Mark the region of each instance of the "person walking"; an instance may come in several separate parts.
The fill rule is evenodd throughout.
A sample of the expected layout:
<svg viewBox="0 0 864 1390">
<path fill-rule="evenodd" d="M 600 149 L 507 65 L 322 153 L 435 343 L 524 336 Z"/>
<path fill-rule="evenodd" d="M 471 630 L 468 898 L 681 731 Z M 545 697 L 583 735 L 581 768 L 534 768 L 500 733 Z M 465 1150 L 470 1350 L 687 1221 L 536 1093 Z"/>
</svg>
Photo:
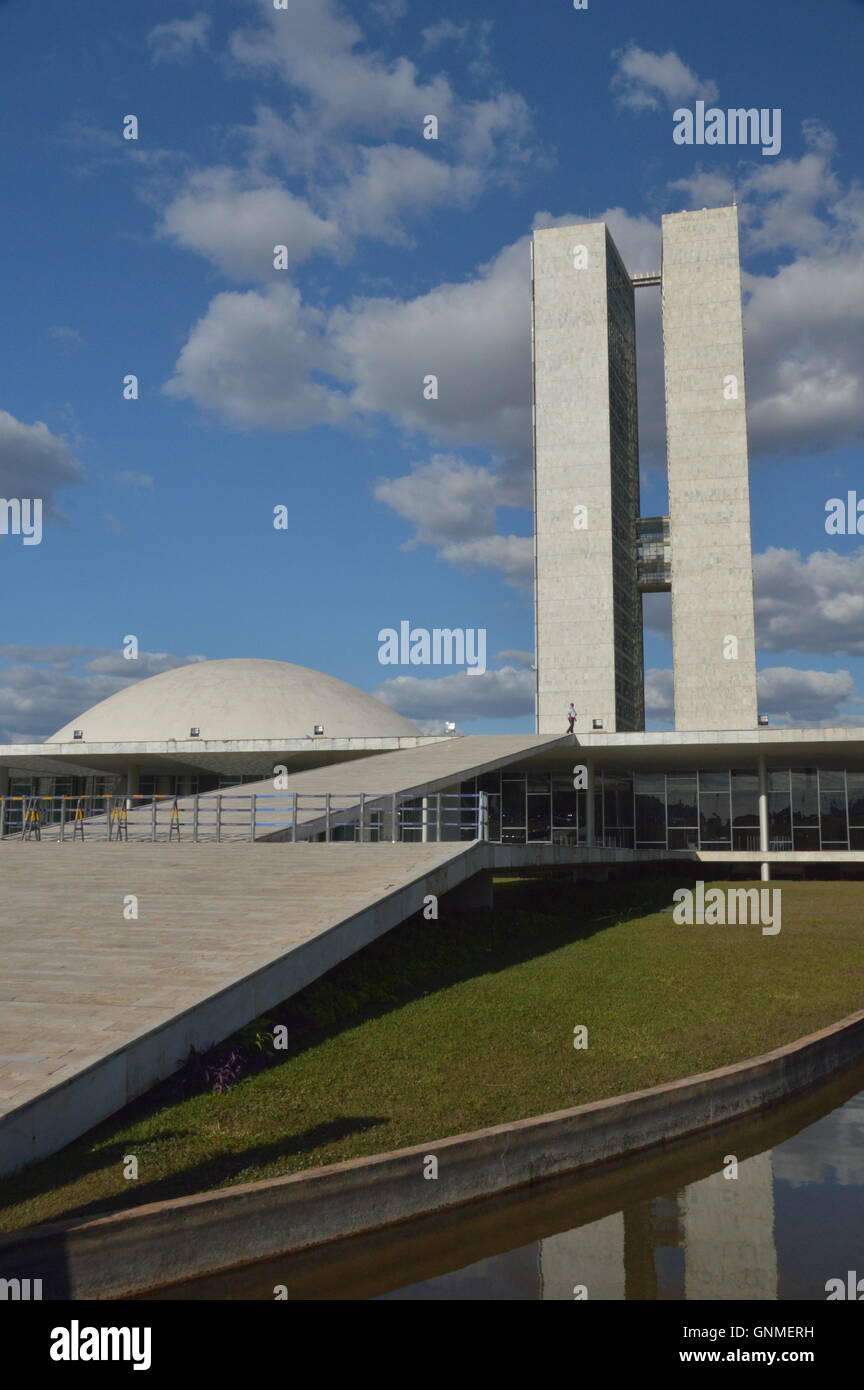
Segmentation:
<svg viewBox="0 0 864 1390">
<path fill-rule="evenodd" d="M 568 733 L 573 733 L 577 714 L 575 707 L 572 702 L 567 712 L 568 726 Z"/>
</svg>

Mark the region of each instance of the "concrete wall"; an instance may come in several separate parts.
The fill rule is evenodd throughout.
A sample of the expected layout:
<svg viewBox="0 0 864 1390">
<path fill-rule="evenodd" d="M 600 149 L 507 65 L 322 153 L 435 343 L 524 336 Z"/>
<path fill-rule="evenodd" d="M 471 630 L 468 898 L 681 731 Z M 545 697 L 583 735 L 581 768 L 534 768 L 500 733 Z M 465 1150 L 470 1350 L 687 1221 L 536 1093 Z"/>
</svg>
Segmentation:
<svg viewBox="0 0 864 1390">
<path fill-rule="evenodd" d="M 616 663 L 615 628 L 615 574 L 612 560 L 621 542 L 622 497 L 613 500 L 612 463 L 613 440 L 610 425 L 610 339 L 608 277 L 618 258 L 602 222 L 537 230 L 533 246 L 533 306 L 537 659 L 538 681 L 537 731 L 552 734 L 566 731 L 566 711 L 572 699 L 578 712 L 577 732 L 591 730 L 593 718 L 601 718 L 605 730 L 634 726 L 619 724 L 616 706 Z M 574 507 L 587 507 L 587 527 L 574 528 Z M 640 621 L 638 648 L 639 693 L 641 699 L 641 609 L 633 609 Z M 631 497 L 627 526 L 634 522 L 639 498 Z M 633 295 L 628 280 L 624 293 Z"/>
<path fill-rule="evenodd" d="M 757 709 L 750 517 L 737 207 L 665 215 L 662 220 L 662 289 L 672 573 L 672 599 L 676 730 L 748 729 L 757 725 Z"/>
</svg>

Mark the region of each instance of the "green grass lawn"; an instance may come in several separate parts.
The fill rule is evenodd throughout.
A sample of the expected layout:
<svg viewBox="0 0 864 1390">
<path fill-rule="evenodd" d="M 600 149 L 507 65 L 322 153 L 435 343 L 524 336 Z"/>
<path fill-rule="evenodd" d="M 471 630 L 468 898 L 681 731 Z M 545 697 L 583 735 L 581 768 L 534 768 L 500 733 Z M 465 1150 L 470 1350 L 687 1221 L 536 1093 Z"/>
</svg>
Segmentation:
<svg viewBox="0 0 864 1390">
<path fill-rule="evenodd" d="M 172 1078 L 53 1157 L 1 1182 L 0 1228 L 7 1230 L 71 1215 L 89 1214 L 264 1178 L 414 1144 L 655 1085 L 766 1052 L 864 1007 L 864 884 L 852 882 L 783 882 L 781 934 L 763 937 L 758 926 L 677 926 L 666 909 L 680 880 L 649 879 L 606 886 L 517 880 L 496 884 L 496 910 L 448 917 L 444 900 L 439 922 L 412 919 L 317 982 L 272 1016 L 288 1025 L 291 1046 L 220 1095 Z M 588 1051 L 573 1049 L 573 1029 L 580 1023 L 589 1028 Z M 138 1158 L 138 1181 L 123 1179 L 125 1155 Z"/>
</svg>

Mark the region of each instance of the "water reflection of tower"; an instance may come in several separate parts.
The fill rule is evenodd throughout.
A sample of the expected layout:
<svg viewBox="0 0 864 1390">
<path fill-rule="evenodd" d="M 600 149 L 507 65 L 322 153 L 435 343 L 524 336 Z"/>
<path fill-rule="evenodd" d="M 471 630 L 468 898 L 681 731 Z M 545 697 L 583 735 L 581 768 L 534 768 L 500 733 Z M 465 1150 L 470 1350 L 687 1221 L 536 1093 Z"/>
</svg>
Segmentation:
<svg viewBox="0 0 864 1390">
<path fill-rule="evenodd" d="M 740 1162 L 737 1180 L 726 1179 L 721 1171 L 685 1189 L 684 1199 L 686 1294 L 687 1300 L 776 1300 L 778 1278 L 775 1240 L 772 1155 L 770 1151 Z"/>
<path fill-rule="evenodd" d="M 540 1295 L 543 1300 L 573 1300 L 575 1285 L 586 1285 L 589 1299 L 620 1300 L 625 1299 L 624 1213 L 616 1213 L 601 1220 L 541 1241 L 539 1245 L 539 1261 L 541 1277 Z"/>
<path fill-rule="evenodd" d="M 638 1203 L 601 1220 L 540 1242 L 541 1298 L 572 1301 L 576 1285 L 586 1285 L 589 1300 L 660 1299 L 772 1301 L 777 1299 L 777 1261 L 775 1244 L 772 1158 L 770 1152 L 740 1162 L 737 1179 L 726 1178 L 721 1170 L 673 1195 Z"/>
</svg>

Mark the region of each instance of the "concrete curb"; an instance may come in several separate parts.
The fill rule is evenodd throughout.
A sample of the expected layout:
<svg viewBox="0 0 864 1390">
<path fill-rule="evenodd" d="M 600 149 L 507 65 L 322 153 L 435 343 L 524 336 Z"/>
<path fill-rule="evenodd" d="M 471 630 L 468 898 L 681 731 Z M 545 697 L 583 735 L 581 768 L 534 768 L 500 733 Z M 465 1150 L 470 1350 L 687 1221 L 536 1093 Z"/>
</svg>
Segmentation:
<svg viewBox="0 0 864 1390">
<path fill-rule="evenodd" d="M 822 1081 L 864 1055 L 864 1010 L 763 1056 L 655 1088 L 405 1149 L 243 1186 L 145 1206 L 90 1220 L 73 1220 L 33 1228 L 0 1238 L 0 1278 L 42 1278 L 45 1299 L 113 1298 L 361 1233 L 653 1147 L 778 1103 Z M 424 1163 L 429 1155 L 438 1158 L 438 1180 L 424 1180 Z"/>
</svg>

